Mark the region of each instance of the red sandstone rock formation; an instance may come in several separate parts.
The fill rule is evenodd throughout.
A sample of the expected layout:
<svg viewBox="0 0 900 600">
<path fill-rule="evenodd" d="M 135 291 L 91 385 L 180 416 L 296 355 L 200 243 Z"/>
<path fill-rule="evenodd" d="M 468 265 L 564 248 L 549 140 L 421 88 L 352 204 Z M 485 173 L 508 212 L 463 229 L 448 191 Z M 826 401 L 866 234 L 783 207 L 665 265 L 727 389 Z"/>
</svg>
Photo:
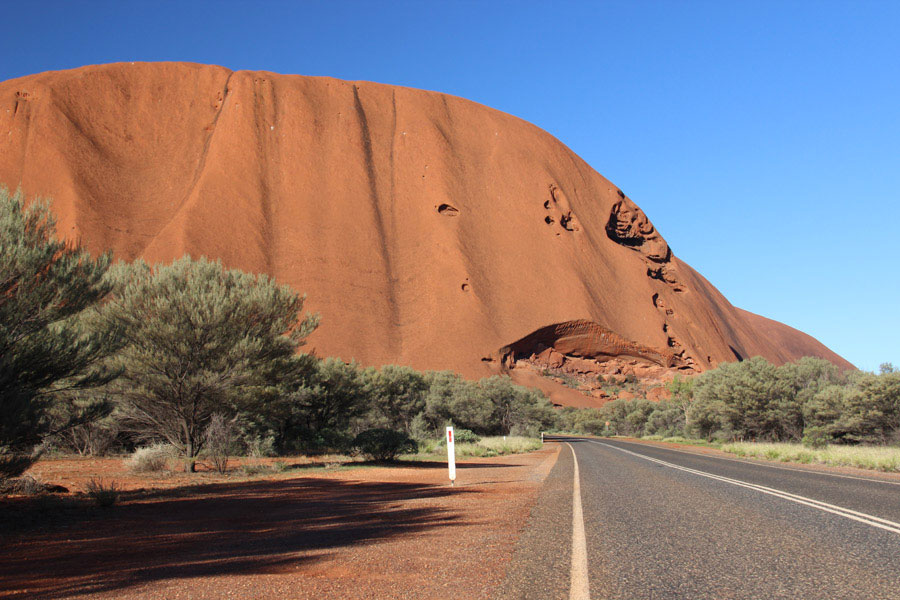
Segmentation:
<svg viewBox="0 0 900 600">
<path fill-rule="evenodd" d="M 758 355 L 779 363 L 806 355 L 820 356 L 846 367 L 851 365 L 814 339 L 794 329 L 733 307 L 710 283 L 677 258 L 646 216 L 629 198 L 550 134 L 510 115 L 445 94 L 363 82 L 229 70 L 220 67 L 178 63 L 135 63 L 98 66 L 31 76 L 0 83 L 0 183 L 53 199 L 62 235 L 81 238 L 94 252 L 112 248 L 118 258 L 169 261 L 186 253 L 221 258 L 227 266 L 268 274 L 308 295 L 308 308 L 322 314 L 322 324 L 310 341 L 316 352 L 370 364 L 399 363 L 422 369 L 453 369 L 471 377 L 487 375 L 548 348 L 570 357 L 602 363 L 619 355 L 676 370 L 698 372 L 722 362 Z"/>
</svg>

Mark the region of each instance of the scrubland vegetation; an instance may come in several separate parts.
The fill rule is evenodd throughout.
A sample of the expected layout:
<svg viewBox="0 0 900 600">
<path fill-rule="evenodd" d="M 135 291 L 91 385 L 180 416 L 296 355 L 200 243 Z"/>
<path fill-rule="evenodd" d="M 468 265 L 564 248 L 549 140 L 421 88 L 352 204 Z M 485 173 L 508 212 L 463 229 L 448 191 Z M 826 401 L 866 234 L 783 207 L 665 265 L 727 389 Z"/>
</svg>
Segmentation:
<svg viewBox="0 0 900 600">
<path fill-rule="evenodd" d="M 418 372 L 402 365 L 367 368 L 335 358 L 320 359 L 302 352 L 303 341 L 318 325 L 318 316 L 303 313 L 304 297 L 264 276 L 226 269 L 221 263 L 187 256 L 168 265 L 113 263 L 109 254 L 94 259 L 81 246 L 56 239 L 53 215 L 42 201 L 25 206 L 23 194 L 0 188 L 0 479 L 16 478 L 47 450 L 92 455 L 131 453 L 130 469 L 153 473 L 177 457 L 190 472 L 200 456 L 224 473 L 230 455 L 260 456 L 346 452 L 383 460 L 416 451 L 419 441 L 439 440 L 447 423 L 471 430 L 474 435 L 536 435 L 554 424 L 554 409 L 541 393 L 513 385 L 508 378 L 499 376 L 471 382 L 449 372 Z"/>
<path fill-rule="evenodd" d="M 809 447 L 822 447 L 828 444 L 897 444 L 900 440 L 900 373 L 890 364 L 882 365 L 880 374 L 841 370 L 825 360 L 807 357 L 781 366 L 772 365 L 759 356 L 739 363 L 727 363 L 691 379 L 676 378 L 669 386 L 671 397 L 669 401 L 651 402 L 644 399 L 611 401 L 600 408 L 578 411 L 563 408 L 559 421 L 564 430 L 597 434 L 688 438 L 722 442 L 748 441 L 769 442 L 797 442 Z"/>
<path fill-rule="evenodd" d="M 528 452 L 540 449 L 542 445 L 541 439 L 537 437 L 515 436 L 495 436 L 479 437 L 467 429 L 456 430 L 455 452 L 457 457 L 488 457 Z M 420 443 L 418 453 L 410 458 L 421 459 L 446 459 L 446 445 L 443 439 L 438 440 L 430 439 Z"/>
<path fill-rule="evenodd" d="M 739 442 L 722 445 L 721 449 L 741 457 L 760 458 L 785 462 L 793 462 L 805 464 L 822 464 L 836 466 L 847 466 L 889 472 L 900 472 L 900 448 L 892 446 L 852 445 L 830 444 L 824 447 L 812 448 L 800 444 L 780 443 L 761 443 Z"/>
<path fill-rule="evenodd" d="M 598 409 L 554 409 L 541 392 L 517 386 L 503 375 L 470 382 L 451 372 L 419 372 L 405 366 L 364 367 L 335 358 L 319 358 L 302 352 L 305 339 L 318 325 L 318 316 L 303 313 L 304 297 L 264 276 L 227 269 L 219 262 L 185 257 L 168 265 L 114 264 L 108 254 L 93 259 L 81 246 L 56 240 L 53 217 L 45 203 L 24 204 L 23 195 L 0 190 L 0 482 L 18 477 L 44 452 L 55 451 L 85 455 L 130 454 L 130 468 L 136 472 L 154 472 L 174 458 L 192 472 L 199 457 L 225 473 L 229 457 L 340 453 L 360 454 L 381 461 L 405 454 L 437 455 L 445 424 L 457 426 L 459 456 L 491 456 L 537 448 L 539 431 L 697 438 L 725 443 L 739 441 L 800 442 L 811 448 L 827 448 L 814 455 L 831 464 L 843 464 L 835 445 L 885 445 L 900 442 L 900 372 L 885 364 L 881 373 L 843 372 L 825 360 L 807 358 L 777 368 L 760 358 L 725 365 L 692 379 L 677 378 L 670 385 L 670 401 L 615 400 Z M 97 484 L 98 503 L 116 496 Z M 897 462 L 871 458 L 886 469 Z"/>
</svg>

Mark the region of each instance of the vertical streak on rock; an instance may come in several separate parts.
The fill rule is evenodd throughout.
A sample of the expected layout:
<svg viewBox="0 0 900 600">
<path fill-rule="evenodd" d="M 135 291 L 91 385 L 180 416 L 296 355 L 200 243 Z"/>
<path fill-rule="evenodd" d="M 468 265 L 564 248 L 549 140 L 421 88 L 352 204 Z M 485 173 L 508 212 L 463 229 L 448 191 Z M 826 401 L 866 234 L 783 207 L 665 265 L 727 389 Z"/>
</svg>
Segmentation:
<svg viewBox="0 0 900 600">
<path fill-rule="evenodd" d="M 396 236 L 395 201 L 396 180 L 395 173 L 395 152 L 397 137 L 397 115 L 396 90 L 392 90 L 392 114 L 391 135 L 390 158 L 389 156 L 390 170 L 389 212 L 391 216 L 391 236 L 394 240 Z"/>
<path fill-rule="evenodd" d="M 229 87 L 234 72 L 230 72 L 227 77 L 223 88 L 223 98 L 219 107 L 216 111 L 212 121 L 208 127 L 209 131 L 204 142 L 203 148 L 191 183 L 179 207 L 184 204 L 193 193 L 205 169 L 206 164 L 211 143 L 216 131 L 218 121 L 224 109 L 228 99 Z M 172 214 L 177 213 L 177 208 Z"/>
<path fill-rule="evenodd" d="M 275 94 L 265 94 L 264 90 L 268 80 L 256 80 L 253 87 L 254 105 L 253 109 L 255 119 L 257 140 L 261 154 L 258 171 L 259 188 L 261 192 L 260 201 L 260 211 L 262 219 L 260 234 L 260 243 L 267 273 L 274 275 L 274 263 L 272 253 L 273 229 L 271 190 L 269 179 L 272 162 L 271 158 L 272 150 L 271 134 L 277 112 Z M 272 123 L 267 122 L 267 115 L 272 115 Z M 270 95 L 272 106 L 267 106 Z"/>
<path fill-rule="evenodd" d="M 205 170 L 208 157 L 214 135 L 215 135 L 218 121 L 225 108 L 229 93 L 230 85 L 234 72 L 230 71 L 223 87 L 222 100 L 213 117 L 212 121 L 207 127 L 208 131 L 192 178 L 185 193 L 175 208 L 170 212 L 169 219 L 160 225 L 157 234 L 167 229 L 195 192 Z M 132 259 L 142 255 L 153 242 L 155 238 L 148 238 Z"/>
<path fill-rule="evenodd" d="M 17 185 L 21 187 L 25 179 L 27 160 L 32 140 L 33 122 L 33 112 L 32 107 L 23 99 L 22 103 L 24 107 L 20 118 L 24 119 L 24 127 L 25 129 L 24 142 L 22 146 L 21 160 Z M 20 100 L 16 99 L 16 116 L 18 117 Z"/>
<path fill-rule="evenodd" d="M 387 291 L 390 315 L 390 326 L 386 328 L 390 338 L 388 342 L 392 353 L 396 354 L 399 349 L 399 309 L 394 287 L 395 277 L 389 249 L 384 217 L 379 204 L 379 198 L 371 135 L 367 117 L 359 95 L 359 89 L 355 84 L 353 88 L 355 107 L 359 120 L 372 208 L 375 226 L 380 243 L 380 252 L 387 281 Z"/>
</svg>

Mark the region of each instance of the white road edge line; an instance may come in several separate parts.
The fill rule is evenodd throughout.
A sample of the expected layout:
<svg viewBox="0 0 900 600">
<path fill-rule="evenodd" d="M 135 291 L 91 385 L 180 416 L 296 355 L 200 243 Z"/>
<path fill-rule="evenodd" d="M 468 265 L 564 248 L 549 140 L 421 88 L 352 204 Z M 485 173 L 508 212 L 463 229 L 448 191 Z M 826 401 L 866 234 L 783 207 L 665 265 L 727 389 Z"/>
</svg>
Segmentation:
<svg viewBox="0 0 900 600">
<path fill-rule="evenodd" d="M 719 460 L 735 462 L 763 467 L 809 474 L 855 480 L 900 486 L 900 481 L 894 481 L 883 479 L 870 478 L 836 473 L 832 473 L 811 469 L 794 468 L 781 465 L 770 464 L 762 461 L 765 459 L 746 459 L 713 455 L 709 454 L 682 449 L 662 446 L 627 440 L 616 440 L 620 443 L 624 443 L 639 446 L 660 448 L 664 450 Z"/>
<path fill-rule="evenodd" d="M 572 546 L 569 600 L 590 600 L 587 553 L 580 485 L 580 477 L 577 457 L 571 444 L 566 444 L 572 452 L 574 463 L 573 505 Z"/>
<path fill-rule="evenodd" d="M 840 516 L 874 527 L 894 533 L 900 534 L 900 524 L 889 520 L 855 511 L 802 496 L 775 489 L 685 467 L 640 454 L 608 444 L 591 440 L 591 442 L 600 445 L 652 462 L 693 474 L 728 483 L 757 491 Z"/>
</svg>

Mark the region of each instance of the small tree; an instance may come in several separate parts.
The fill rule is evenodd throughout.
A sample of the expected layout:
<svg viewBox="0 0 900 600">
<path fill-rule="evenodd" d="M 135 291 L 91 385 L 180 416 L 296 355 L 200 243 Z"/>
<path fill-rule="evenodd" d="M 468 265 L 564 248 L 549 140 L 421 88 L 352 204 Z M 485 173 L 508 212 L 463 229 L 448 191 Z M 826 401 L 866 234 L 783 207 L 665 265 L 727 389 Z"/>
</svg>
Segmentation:
<svg viewBox="0 0 900 600">
<path fill-rule="evenodd" d="M 372 403 L 373 421 L 391 428 L 401 428 L 409 434 L 413 419 L 425 409 L 428 385 L 423 374 L 409 367 L 392 365 L 387 365 L 379 369 L 369 368 L 363 372 L 368 394 Z"/>
<path fill-rule="evenodd" d="M 341 449 L 348 440 L 349 423 L 369 409 L 369 397 L 359 369 L 356 363 L 346 363 L 336 358 L 328 358 L 320 361 L 308 355 L 299 355 L 294 362 L 293 374 L 286 378 L 284 392 L 257 412 L 256 417 L 266 429 L 274 433 L 280 451 L 317 451 Z"/>
<path fill-rule="evenodd" d="M 220 262 L 185 257 L 169 265 L 151 267 L 139 260 L 131 266 L 120 265 L 111 271 L 116 287 L 111 301 L 103 307 L 98 318 L 108 326 L 119 330 L 126 343 L 116 358 L 124 373 L 116 385 L 124 424 L 144 438 L 164 439 L 183 453 L 187 470 L 194 471 L 194 460 L 203 447 L 206 426 L 215 411 L 234 415 L 240 408 L 274 392 L 283 372 L 289 368 L 296 349 L 318 324 L 317 316 L 299 317 L 305 299 L 286 286 L 279 286 L 266 276 L 225 269 Z"/>
<path fill-rule="evenodd" d="M 211 417 L 205 433 L 206 450 L 216 470 L 223 475 L 227 470 L 228 459 L 236 438 L 236 430 L 234 422 L 221 413 L 214 413 Z"/>
<path fill-rule="evenodd" d="M 84 310 L 100 301 L 109 292 L 109 284 L 103 280 L 111 259 L 107 253 L 94 260 L 87 251 L 75 243 L 58 240 L 55 235 L 55 221 L 46 204 L 37 200 L 26 207 L 20 190 L 13 194 L 0 186 L 0 463 L 3 476 L 16 476 L 31 464 L 27 457 L 32 449 L 52 429 L 49 411 L 53 398 L 68 391 L 83 390 L 105 384 L 115 376 L 115 372 L 101 367 L 101 360 L 113 349 L 108 331 L 85 329 L 78 317 Z M 64 422 L 55 423 L 59 430 L 103 416 L 109 409 L 104 403 L 88 403 Z"/>
</svg>

